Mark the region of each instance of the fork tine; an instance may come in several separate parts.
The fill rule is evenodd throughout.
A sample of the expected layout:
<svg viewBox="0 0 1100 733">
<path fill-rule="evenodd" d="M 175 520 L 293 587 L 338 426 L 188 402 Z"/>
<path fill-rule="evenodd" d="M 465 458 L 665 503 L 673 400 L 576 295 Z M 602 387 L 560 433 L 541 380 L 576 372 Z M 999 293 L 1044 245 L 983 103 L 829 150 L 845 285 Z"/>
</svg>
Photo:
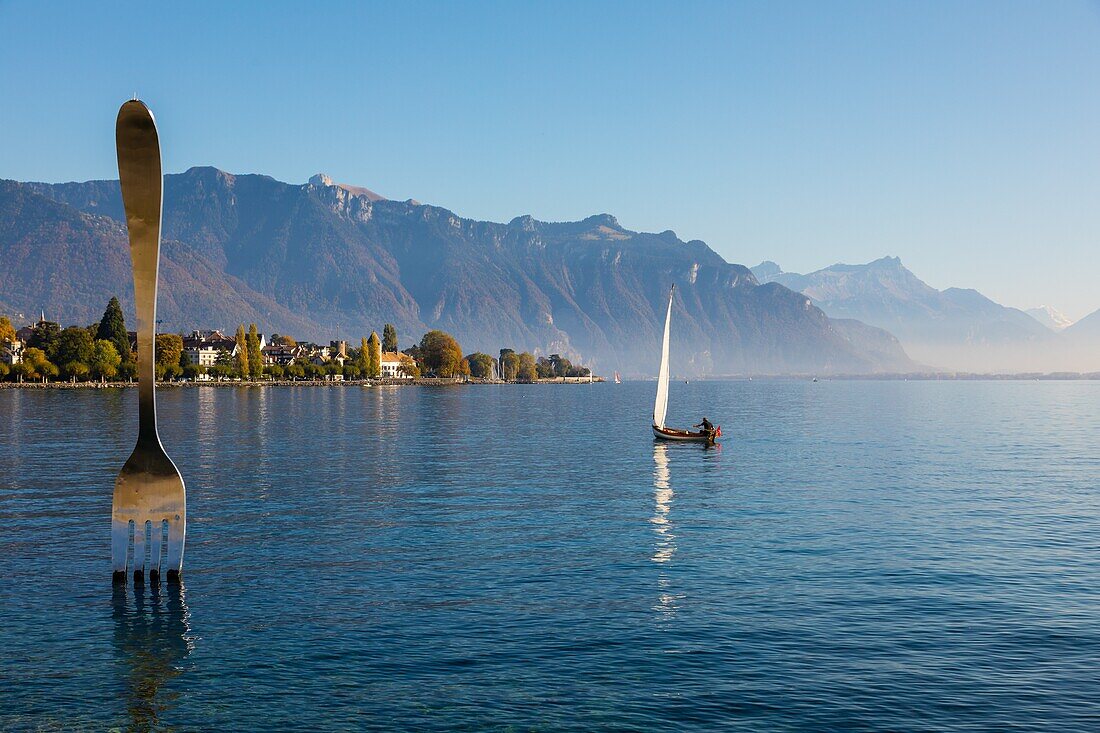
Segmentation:
<svg viewBox="0 0 1100 733">
<path fill-rule="evenodd" d="M 167 555 L 165 564 L 169 581 L 178 580 L 182 566 L 184 549 L 186 525 L 186 515 L 176 515 L 168 520 L 168 530 Z"/>
<path fill-rule="evenodd" d="M 156 583 L 159 579 L 161 564 L 161 553 L 162 541 L 164 530 L 164 520 L 158 518 L 151 523 L 149 544 L 150 546 L 150 561 L 148 570 L 150 581 Z"/>
<path fill-rule="evenodd" d="M 127 554 L 129 542 L 129 522 L 115 517 L 112 521 L 112 559 L 113 573 L 115 580 L 125 580 L 127 565 Z"/>
<path fill-rule="evenodd" d="M 134 541 L 133 572 L 135 582 L 143 581 L 145 566 L 145 549 L 146 535 L 148 523 L 145 521 L 135 521 Z"/>
</svg>

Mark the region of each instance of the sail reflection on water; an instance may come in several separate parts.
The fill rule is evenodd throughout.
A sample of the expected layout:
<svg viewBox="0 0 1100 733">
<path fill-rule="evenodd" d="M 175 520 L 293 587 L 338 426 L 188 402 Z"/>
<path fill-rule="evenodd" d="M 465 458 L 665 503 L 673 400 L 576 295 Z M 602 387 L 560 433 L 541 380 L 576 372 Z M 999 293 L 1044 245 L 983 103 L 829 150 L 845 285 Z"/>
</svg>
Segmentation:
<svg viewBox="0 0 1100 733">
<path fill-rule="evenodd" d="M 131 730 L 143 731 L 159 729 L 165 725 L 163 718 L 177 696 L 163 688 L 185 671 L 184 661 L 194 649 L 194 637 L 191 632 L 184 588 L 181 584 L 170 584 L 165 588 L 156 583 L 147 586 L 122 584 L 115 585 L 112 601 L 112 613 L 115 625 L 114 644 L 117 657 L 124 671 L 125 700 Z"/>
<path fill-rule="evenodd" d="M 654 442 L 654 489 L 655 511 L 650 521 L 657 536 L 654 553 L 651 560 L 661 566 L 658 578 L 658 602 L 654 609 L 666 619 L 674 616 L 677 610 L 677 603 L 681 596 L 672 593 L 672 585 L 667 566 L 676 552 L 674 526 L 670 519 L 673 495 L 668 445 Z"/>
</svg>

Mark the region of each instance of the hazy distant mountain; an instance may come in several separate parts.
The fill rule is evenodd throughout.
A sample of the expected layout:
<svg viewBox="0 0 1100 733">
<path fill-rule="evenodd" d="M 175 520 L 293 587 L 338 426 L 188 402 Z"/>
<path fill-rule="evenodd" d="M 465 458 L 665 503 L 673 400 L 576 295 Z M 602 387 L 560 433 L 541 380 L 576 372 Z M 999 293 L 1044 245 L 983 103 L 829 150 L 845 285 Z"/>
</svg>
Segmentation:
<svg viewBox="0 0 1100 733">
<path fill-rule="evenodd" d="M 1024 311 L 1029 315 L 1036 319 L 1037 321 L 1051 330 L 1057 332 L 1061 331 L 1073 324 L 1073 321 L 1056 309 L 1050 306 L 1043 305 L 1036 308 L 1032 308 Z"/>
<path fill-rule="evenodd" d="M 1067 327 L 1063 332 L 1064 336 L 1068 339 L 1082 341 L 1088 340 L 1097 345 L 1100 350 L 1100 310 L 1098 310 Z"/>
<path fill-rule="evenodd" d="M 809 274 L 784 273 L 774 263 L 766 262 L 752 270 L 760 280 L 776 282 L 803 293 L 832 318 L 852 318 L 887 330 L 898 337 L 909 355 L 919 362 L 956 370 L 975 371 L 1022 371 L 1064 369 L 1069 367 L 1056 346 L 1060 343 L 1050 331 L 1023 311 L 1003 306 L 970 289 L 951 288 L 941 291 L 929 286 L 904 267 L 897 257 L 885 257 L 863 265 L 838 264 Z"/>
<path fill-rule="evenodd" d="M 604 370 L 651 374 L 656 368 L 659 333 L 669 286 L 677 283 L 674 322 L 674 369 L 682 373 L 807 372 L 865 372 L 914 368 L 891 334 L 865 325 L 831 321 L 804 297 L 777 284 L 760 285 L 746 267 L 727 263 L 701 241 L 683 242 L 672 233 L 650 234 L 625 230 L 608 214 L 568 223 L 544 223 L 525 216 L 506 224 L 467 220 L 439 207 L 387 200 L 366 189 L 335 183 L 320 174 L 305 185 L 286 184 L 262 175 L 232 175 L 209 167 L 166 177 L 160 316 L 165 329 L 216 327 L 230 329 L 242 321 L 302 338 L 359 337 L 389 321 L 397 325 L 403 346 L 432 326 L 453 332 L 467 350 L 495 351 L 503 346 L 576 355 Z M 62 184 L 0 182 L 0 299 L 27 313 L 46 307 L 51 318 L 86 323 L 98 318 L 109 296 L 116 293 L 132 303 L 124 219 L 117 180 Z"/>
<path fill-rule="evenodd" d="M 1100 371 L 1100 309 L 1071 325 L 1064 330 L 1059 337 L 1064 343 L 1063 349 L 1068 352 L 1073 360 L 1083 366 L 1077 367 L 1082 371 Z"/>
</svg>

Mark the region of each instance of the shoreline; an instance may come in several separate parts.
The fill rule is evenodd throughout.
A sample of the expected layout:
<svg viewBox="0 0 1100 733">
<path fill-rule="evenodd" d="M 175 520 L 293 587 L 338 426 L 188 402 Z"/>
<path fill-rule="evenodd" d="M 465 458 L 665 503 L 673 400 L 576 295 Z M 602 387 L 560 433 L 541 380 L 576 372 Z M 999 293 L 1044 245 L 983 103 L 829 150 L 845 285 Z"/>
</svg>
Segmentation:
<svg viewBox="0 0 1100 733">
<path fill-rule="evenodd" d="M 551 385 L 608 383 L 603 377 L 594 377 L 590 383 L 586 377 L 542 379 L 531 382 L 508 382 L 483 379 L 456 380 L 445 378 L 385 379 L 361 380 L 292 380 L 164 381 L 156 383 L 159 389 L 206 387 L 221 388 L 244 387 L 381 387 L 402 386 L 441 387 L 483 385 Z M 740 375 L 692 377 L 689 381 L 838 381 L 1100 381 L 1100 372 L 1064 373 L 984 374 L 962 373 L 888 374 L 786 375 Z M 49 383 L 33 382 L 0 382 L 0 390 L 13 389 L 48 389 L 71 390 L 127 389 L 137 387 L 139 382 L 82 382 L 54 381 Z M 654 378 L 623 380 L 637 382 L 654 382 Z"/>
<path fill-rule="evenodd" d="M 337 380 L 262 380 L 194 381 L 157 381 L 157 389 L 205 387 L 223 388 L 238 387 L 333 387 L 357 386 L 364 387 L 400 386 L 441 387 L 483 385 L 512 385 L 585 384 L 603 382 L 603 378 L 595 377 L 591 382 L 586 378 L 574 378 L 538 380 L 534 382 L 508 382 L 479 379 L 459 380 L 444 378 L 422 378 L 409 379 Z M 0 389 L 36 389 L 91 390 L 137 388 L 137 380 L 124 382 L 80 382 L 56 381 L 44 383 L 40 382 L 0 382 Z"/>
</svg>

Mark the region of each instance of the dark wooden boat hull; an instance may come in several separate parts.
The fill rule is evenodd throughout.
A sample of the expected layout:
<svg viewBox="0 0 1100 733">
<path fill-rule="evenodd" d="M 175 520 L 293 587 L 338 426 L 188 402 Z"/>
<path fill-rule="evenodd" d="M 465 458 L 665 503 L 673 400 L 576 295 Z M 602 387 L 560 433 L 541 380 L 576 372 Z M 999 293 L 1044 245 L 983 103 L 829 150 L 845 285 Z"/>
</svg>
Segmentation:
<svg viewBox="0 0 1100 733">
<path fill-rule="evenodd" d="M 715 443 L 715 432 L 696 432 L 672 429 L 668 428 L 661 428 L 654 425 L 652 428 L 655 438 L 664 440 L 686 442 Z"/>
</svg>

